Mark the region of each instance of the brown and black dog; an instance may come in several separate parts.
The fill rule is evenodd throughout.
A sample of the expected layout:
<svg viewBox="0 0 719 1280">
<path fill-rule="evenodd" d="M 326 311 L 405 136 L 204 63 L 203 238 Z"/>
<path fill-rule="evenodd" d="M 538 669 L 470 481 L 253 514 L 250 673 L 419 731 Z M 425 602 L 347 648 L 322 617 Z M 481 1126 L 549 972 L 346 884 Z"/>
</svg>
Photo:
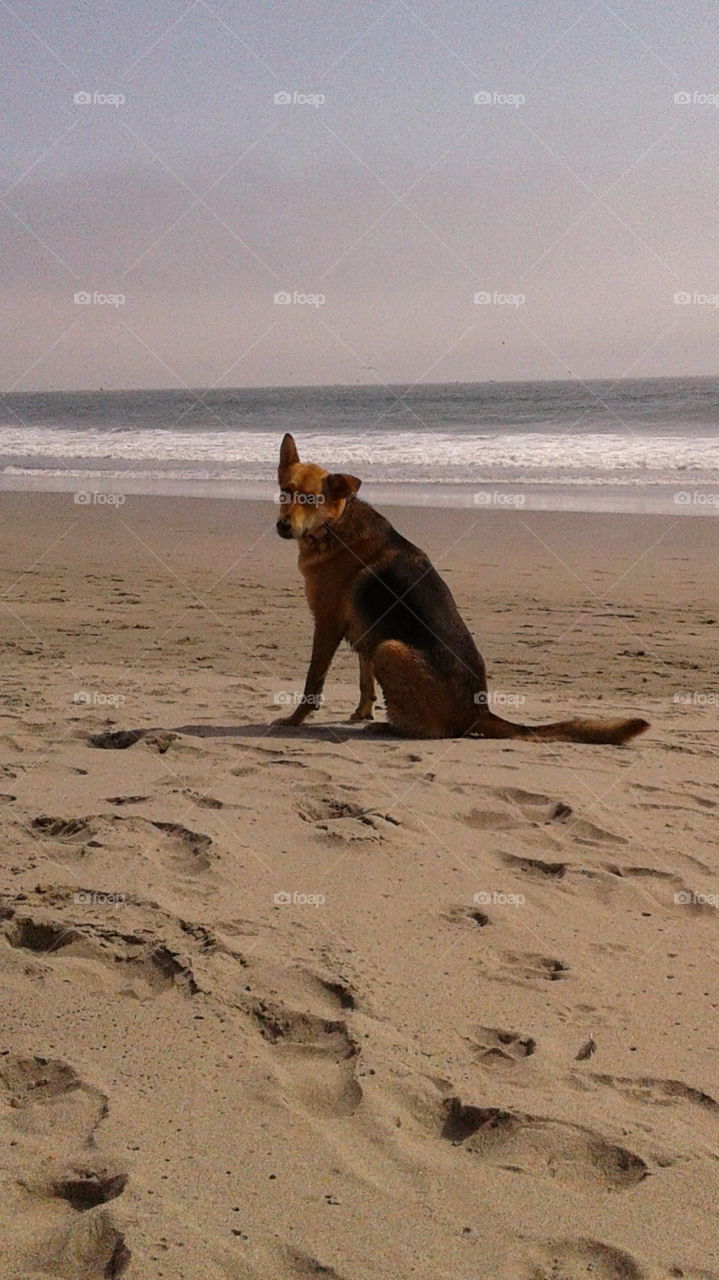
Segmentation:
<svg viewBox="0 0 719 1280">
<path fill-rule="evenodd" d="M 277 723 L 298 726 L 319 703 L 326 675 L 341 640 L 347 639 L 360 658 L 360 701 L 352 720 L 372 719 L 376 677 L 383 691 L 390 729 L 403 736 L 436 738 L 472 735 L 487 738 L 511 738 L 621 745 L 649 728 L 645 719 L 577 719 L 536 726 L 515 725 L 490 712 L 484 663 L 446 585 L 425 554 L 397 532 L 381 514 L 355 496 L 362 481 L 350 475 L 329 473 L 315 464 L 301 462 L 294 439 L 286 433 L 281 446 L 278 473 L 282 510 L 276 526 L 279 536 L 299 541 L 299 564 L 315 626 L 311 658 L 302 699 L 293 714 Z"/>
</svg>

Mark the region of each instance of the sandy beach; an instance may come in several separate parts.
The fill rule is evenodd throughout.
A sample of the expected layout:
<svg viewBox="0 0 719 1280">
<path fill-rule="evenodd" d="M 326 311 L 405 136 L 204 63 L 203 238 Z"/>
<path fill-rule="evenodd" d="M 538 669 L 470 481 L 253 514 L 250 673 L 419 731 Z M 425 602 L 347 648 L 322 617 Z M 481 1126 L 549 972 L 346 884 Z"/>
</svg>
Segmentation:
<svg viewBox="0 0 719 1280">
<path fill-rule="evenodd" d="M 719 873 L 717 519 L 399 508 L 386 513 L 444 574 L 486 660 L 497 712 L 534 723 L 574 715 L 645 715 L 652 729 L 628 748 L 465 740 L 407 741 L 373 738 L 346 720 L 356 701 L 356 657 L 339 653 L 321 710 L 301 729 L 272 728 L 304 681 L 312 629 L 292 548 L 274 535 L 275 508 L 258 503 L 130 496 L 120 505 L 74 503 L 71 495 L 2 493 L 0 808 L 0 968 L 4 1012 L 0 1063 L 2 1280 L 312 1280 L 663 1280 L 719 1278 Z"/>
</svg>

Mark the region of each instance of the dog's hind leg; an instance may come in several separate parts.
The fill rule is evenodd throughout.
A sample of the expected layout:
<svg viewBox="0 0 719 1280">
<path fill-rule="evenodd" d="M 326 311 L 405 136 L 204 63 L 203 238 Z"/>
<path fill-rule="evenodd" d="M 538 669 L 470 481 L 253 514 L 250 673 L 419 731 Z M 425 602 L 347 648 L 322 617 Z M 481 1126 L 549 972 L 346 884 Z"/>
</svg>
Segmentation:
<svg viewBox="0 0 719 1280">
<path fill-rule="evenodd" d="M 359 670 L 360 700 L 358 705 L 349 718 L 351 722 L 373 719 L 373 709 L 375 698 L 374 668 L 371 660 L 359 654 Z"/>
<path fill-rule="evenodd" d="M 383 692 L 390 726 L 398 734 L 407 737 L 439 738 L 455 735 L 453 699 L 443 680 L 429 665 L 420 651 L 398 640 L 386 640 L 379 645 L 374 654 L 375 673 Z"/>
</svg>

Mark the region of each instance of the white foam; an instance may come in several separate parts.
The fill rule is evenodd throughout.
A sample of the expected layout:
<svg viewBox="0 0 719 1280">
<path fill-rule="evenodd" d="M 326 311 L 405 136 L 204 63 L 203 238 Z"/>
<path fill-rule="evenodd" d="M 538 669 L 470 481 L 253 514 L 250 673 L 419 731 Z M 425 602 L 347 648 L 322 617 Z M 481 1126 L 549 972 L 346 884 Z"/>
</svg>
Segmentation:
<svg viewBox="0 0 719 1280">
<path fill-rule="evenodd" d="M 302 433 L 302 454 L 332 468 L 354 468 L 367 479 L 383 479 L 401 483 L 483 483 L 489 480 L 530 484 L 597 484 L 603 482 L 637 485 L 676 484 L 686 479 L 694 483 L 716 484 L 719 476 L 719 438 L 705 436 L 555 432 L 477 434 L 374 430 L 370 432 Z M 38 467 L 80 475 L 87 471 L 118 476 L 127 471 L 149 477 L 242 479 L 272 475 L 277 462 L 277 435 L 267 431 L 124 429 L 109 431 L 96 428 L 78 429 L 0 426 L 0 466 L 10 475 Z"/>
</svg>

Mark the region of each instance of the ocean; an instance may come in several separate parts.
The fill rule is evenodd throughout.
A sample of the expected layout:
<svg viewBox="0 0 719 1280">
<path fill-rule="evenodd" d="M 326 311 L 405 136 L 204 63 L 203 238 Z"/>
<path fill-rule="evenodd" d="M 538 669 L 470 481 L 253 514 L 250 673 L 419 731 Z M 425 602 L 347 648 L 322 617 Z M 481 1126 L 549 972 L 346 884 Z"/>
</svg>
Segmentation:
<svg viewBox="0 0 719 1280">
<path fill-rule="evenodd" d="M 719 380 L 709 377 L 632 380 L 377 386 L 11 393 L 0 397 L 0 488 L 138 493 L 178 493 L 268 499 L 273 495 L 279 441 L 286 430 L 294 433 L 302 457 L 361 476 L 371 501 L 428 505 L 666 512 L 701 515 L 719 515 Z"/>
</svg>

